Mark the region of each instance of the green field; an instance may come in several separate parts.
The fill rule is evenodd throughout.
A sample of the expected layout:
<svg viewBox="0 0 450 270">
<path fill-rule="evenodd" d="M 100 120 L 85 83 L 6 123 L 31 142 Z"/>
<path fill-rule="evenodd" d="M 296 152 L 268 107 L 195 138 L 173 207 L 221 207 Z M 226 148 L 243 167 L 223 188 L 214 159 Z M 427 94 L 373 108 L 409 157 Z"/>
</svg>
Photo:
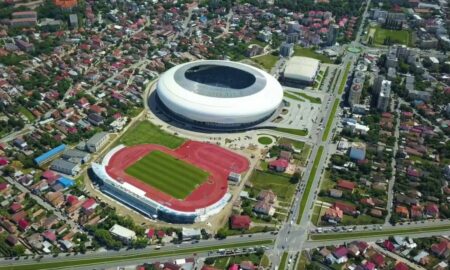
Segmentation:
<svg viewBox="0 0 450 270">
<path fill-rule="evenodd" d="M 301 46 L 296 46 L 294 49 L 294 56 L 302 56 L 312 58 L 319 60 L 323 63 L 333 63 L 333 61 L 325 55 L 316 53 L 313 49 L 305 48 L 299 47 Z"/>
<path fill-rule="evenodd" d="M 396 30 L 384 29 L 380 27 L 370 28 L 369 33 L 372 31 L 376 31 L 375 32 L 373 36 L 372 42 L 377 45 L 385 45 L 385 40 L 389 39 L 391 43 L 395 43 L 402 44 L 409 46 L 412 46 L 412 35 L 410 31 L 406 30 Z"/>
<path fill-rule="evenodd" d="M 306 129 L 302 129 L 284 128 L 275 128 L 276 131 L 287 133 L 300 136 L 307 136 L 308 134 L 308 130 Z"/>
<path fill-rule="evenodd" d="M 284 97 L 286 97 L 297 101 L 304 102 L 305 102 L 305 100 L 301 98 L 296 95 L 295 96 L 292 92 L 284 91 Z"/>
<path fill-rule="evenodd" d="M 185 140 L 181 138 L 174 135 L 168 133 L 162 130 L 157 126 L 147 121 L 141 121 L 136 124 L 128 129 L 122 137 L 120 138 L 119 143 L 129 146 L 141 144 L 159 144 L 173 149 L 179 147 Z"/>
<path fill-rule="evenodd" d="M 348 63 L 344 72 L 343 77 L 340 84 L 338 92 L 339 95 L 343 94 L 343 92 L 344 92 L 347 80 L 349 71 L 351 66 L 351 63 Z"/>
<path fill-rule="evenodd" d="M 293 140 L 291 139 L 282 137 L 282 138 L 279 139 L 278 144 L 288 144 L 292 145 L 295 149 L 300 150 L 302 150 L 305 145 L 306 144 L 302 141 Z"/>
<path fill-rule="evenodd" d="M 303 213 L 306 206 L 307 200 L 311 191 L 312 184 L 316 175 L 319 163 L 321 159 L 322 154 L 323 154 L 324 147 L 320 146 L 318 150 L 309 176 L 306 185 L 303 195 L 300 202 L 299 213 L 296 223 L 300 224 Z"/>
<path fill-rule="evenodd" d="M 25 116 L 30 122 L 33 122 L 35 119 L 34 115 L 27 109 L 25 107 L 21 106 L 20 108 L 19 106 L 19 112 Z"/>
<path fill-rule="evenodd" d="M 346 233 L 337 233 L 315 234 L 311 235 L 311 240 L 319 241 L 326 240 L 338 240 L 347 239 L 351 240 L 371 237 L 386 236 L 407 235 L 411 235 L 415 233 L 437 232 L 441 232 L 443 233 L 450 230 L 450 225 L 439 225 L 441 226 L 425 227 L 421 227 L 400 229 L 378 230 L 368 230 L 356 232 Z"/>
<path fill-rule="evenodd" d="M 29 261 L 22 265 L 18 264 L 13 266 L 6 266 L 5 263 L 0 266 L 0 270 L 31 270 L 70 269 L 74 267 L 84 267 L 93 269 L 95 265 L 113 262 L 119 262 L 124 263 L 128 261 L 134 261 L 137 259 L 160 258 L 160 257 L 178 255 L 188 254 L 192 257 L 192 254 L 197 252 L 214 251 L 219 249 L 247 247 L 253 247 L 259 245 L 267 245 L 273 242 L 270 240 L 261 240 L 259 241 L 250 241 L 242 243 L 227 244 L 207 247 L 195 248 L 190 248 L 168 251 L 155 251 L 134 255 L 111 255 L 113 256 L 104 255 L 100 258 L 90 259 L 84 259 L 81 257 L 72 257 L 72 260 L 56 262 L 37 262 L 31 265 Z"/>
<path fill-rule="evenodd" d="M 326 141 L 331 130 L 331 127 L 333 123 L 337 109 L 339 105 L 339 100 L 340 99 L 336 98 L 334 103 L 333 106 L 330 116 L 328 119 L 325 130 L 323 134 L 322 140 L 323 142 Z"/>
<path fill-rule="evenodd" d="M 268 145 L 272 143 L 273 142 L 272 138 L 265 136 L 260 137 L 258 138 L 258 142 L 263 145 Z"/>
<path fill-rule="evenodd" d="M 284 252 L 281 259 L 279 266 L 278 270 L 279 269 L 280 270 L 284 270 L 286 268 L 286 264 L 288 256 L 288 253 L 286 252 Z"/>
<path fill-rule="evenodd" d="M 265 69 L 270 71 L 277 61 L 278 61 L 279 57 L 271 54 L 265 54 L 267 55 L 258 56 L 254 58 L 251 59 L 265 68 Z"/>
<path fill-rule="evenodd" d="M 281 174 L 274 173 L 270 172 L 264 172 L 255 170 L 251 176 L 250 181 L 253 185 L 253 189 L 258 193 L 262 190 L 266 190 L 271 189 L 278 197 L 278 201 L 283 202 L 290 203 L 295 192 L 296 184 L 290 183 L 290 178 Z"/>
<path fill-rule="evenodd" d="M 155 188 L 178 199 L 184 199 L 198 186 L 208 178 L 208 173 L 182 160 L 176 158 L 170 155 L 160 151 L 153 151 L 145 156 L 125 170 L 126 173 Z"/>
<path fill-rule="evenodd" d="M 306 94 L 307 93 L 294 92 L 290 92 L 288 93 L 301 97 L 299 98 L 303 98 L 307 100 L 312 103 L 319 104 L 321 104 L 321 99 L 318 97 L 311 96 Z"/>
</svg>

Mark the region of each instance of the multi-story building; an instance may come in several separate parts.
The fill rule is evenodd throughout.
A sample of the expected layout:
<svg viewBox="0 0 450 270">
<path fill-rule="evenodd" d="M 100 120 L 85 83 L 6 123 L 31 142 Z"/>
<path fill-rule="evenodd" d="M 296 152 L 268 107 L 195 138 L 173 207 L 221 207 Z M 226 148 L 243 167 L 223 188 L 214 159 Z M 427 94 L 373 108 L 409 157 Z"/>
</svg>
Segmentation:
<svg viewBox="0 0 450 270">
<path fill-rule="evenodd" d="M 92 153 L 97 151 L 108 141 L 109 135 L 109 134 L 105 132 L 101 132 L 96 134 L 92 137 L 86 142 L 86 149 L 90 152 Z"/>
<path fill-rule="evenodd" d="M 388 108 L 390 99 L 391 87 L 391 81 L 387 80 L 383 80 L 381 84 L 381 86 L 378 97 L 377 104 L 377 109 L 383 112 L 386 112 Z"/>
</svg>

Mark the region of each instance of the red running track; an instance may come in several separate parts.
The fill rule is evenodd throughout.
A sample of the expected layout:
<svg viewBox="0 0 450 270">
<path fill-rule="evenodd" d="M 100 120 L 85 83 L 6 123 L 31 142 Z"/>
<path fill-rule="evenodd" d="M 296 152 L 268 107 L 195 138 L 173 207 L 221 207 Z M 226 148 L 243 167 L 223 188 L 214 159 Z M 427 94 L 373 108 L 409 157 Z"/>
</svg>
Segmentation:
<svg viewBox="0 0 450 270">
<path fill-rule="evenodd" d="M 148 144 L 126 147 L 120 150 L 112 156 L 106 167 L 106 172 L 114 179 L 126 182 L 146 192 L 147 197 L 161 204 L 178 211 L 189 212 L 212 205 L 221 199 L 227 191 L 228 183 L 227 177 L 231 171 L 239 173 L 246 171 L 249 167 L 249 161 L 244 157 L 213 144 L 192 141 L 188 141 L 174 151 L 161 145 Z M 125 169 L 149 153 L 156 150 L 161 151 L 192 164 L 209 172 L 211 177 L 202 184 L 183 200 L 177 199 L 125 173 Z"/>
</svg>

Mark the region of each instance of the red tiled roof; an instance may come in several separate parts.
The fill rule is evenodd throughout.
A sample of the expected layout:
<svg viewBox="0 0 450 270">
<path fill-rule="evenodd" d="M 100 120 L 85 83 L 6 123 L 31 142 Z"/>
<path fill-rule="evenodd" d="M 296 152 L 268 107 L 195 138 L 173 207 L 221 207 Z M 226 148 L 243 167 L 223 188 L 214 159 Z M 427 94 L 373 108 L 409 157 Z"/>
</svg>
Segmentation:
<svg viewBox="0 0 450 270">
<path fill-rule="evenodd" d="M 355 212 L 356 212 L 356 207 L 353 206 L 340 201 L 336 201 L 334 204 L 334 207 L 337 207 L 341 209 L 344 213 L 351 214 Z"/>
<path fill-rule="evenodd" d="M 289 162 L 287 160 L 283 159 L 276 159 L 278 160 L 271 161 L 269 164 L 270 167 L 276 167 L 287 168 L 289 164 Z"/>
<path fill-rule="evenodd" d="M 377 266 L 382 266 L 384 264 L 385 260 L 384 261 L 384 256 L 378 253 L 374 255 L 373 255 L 371 259 Z"/>
<path fill-rule="evenodd" d="M 231 227 L 234 229 L 247 229 L 250 227 L 251 221 L 250 217 L 246 215 L 233 215 L 230 219 Z"/>
<path fill-rule="evenodd" d="M 68 195 L 70 196 L 67 196 L 66 200 L 71 206 L 75 205 L 79 201 L 77 197 L 73 195 Z"/>
<path fill-rule="evenodd" d="M 23 219 L 21 219 L 18 223 L 19 228 L 22 230 L 26 230 L 28 228 L 29 224 L 29 222 L 27 220 Z"/>
<path fill-rule="evenodd" d="M 89 198 L 89 199 L 85 201 L 82 205 L 82 207 L 86 210 L 94 206 L 95 203 L 96 205 L 96 203 L 95 199 L 91 198 Z"/>
<path fill-rule="evenodd" d="M 341 188 L 349 190 L 353 190 L 356 186 L 356 183 L 349 181 L 348 180 L 340 179 L 341 180 L 338 180 L 337 185 L 340 189 Z"/>
<path fill-rule="evenodd" d="M 402 262 L 399 262 L 395 265 L 394 270 L 409 270 L 409 268 L 406 264 Z"/>
<path fill-rule="evenodd" d="M 52 242 L 56 241 L 56 237 L 55 233 L 49 230 L 48 230 L 43 233 L 42 234 L 43 237 L 48 240 Z"/>
<path fill-rule="evenodd" d="M 337 258 L 340 258 L 347 255 L 348 254 L 348 250 L 345 246 L 341 246 L 337 248 L 333 253 Z"/>
</svg>

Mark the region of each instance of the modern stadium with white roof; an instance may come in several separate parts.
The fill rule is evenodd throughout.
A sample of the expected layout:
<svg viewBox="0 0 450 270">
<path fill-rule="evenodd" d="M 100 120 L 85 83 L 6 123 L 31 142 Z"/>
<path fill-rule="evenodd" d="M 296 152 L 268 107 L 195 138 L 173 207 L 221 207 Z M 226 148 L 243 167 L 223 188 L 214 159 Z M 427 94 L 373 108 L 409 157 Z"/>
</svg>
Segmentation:
<svg viewBox="0 0 450 270">
<path fill-rule="evenodd" d="M 243 128 L 258 124 L 269 118 L 279 107 L 283 98 L 283 89 L 279 82 L 268 73 L 252 66 L 236 62 L 217 60 L 202 60 L 182 64 L 174 67 L 162 74 L 158 82 L 156 91 L 157 97 L 165 109 L 178 118 L 198 125 L 219 128 Z"/>
</svg>

